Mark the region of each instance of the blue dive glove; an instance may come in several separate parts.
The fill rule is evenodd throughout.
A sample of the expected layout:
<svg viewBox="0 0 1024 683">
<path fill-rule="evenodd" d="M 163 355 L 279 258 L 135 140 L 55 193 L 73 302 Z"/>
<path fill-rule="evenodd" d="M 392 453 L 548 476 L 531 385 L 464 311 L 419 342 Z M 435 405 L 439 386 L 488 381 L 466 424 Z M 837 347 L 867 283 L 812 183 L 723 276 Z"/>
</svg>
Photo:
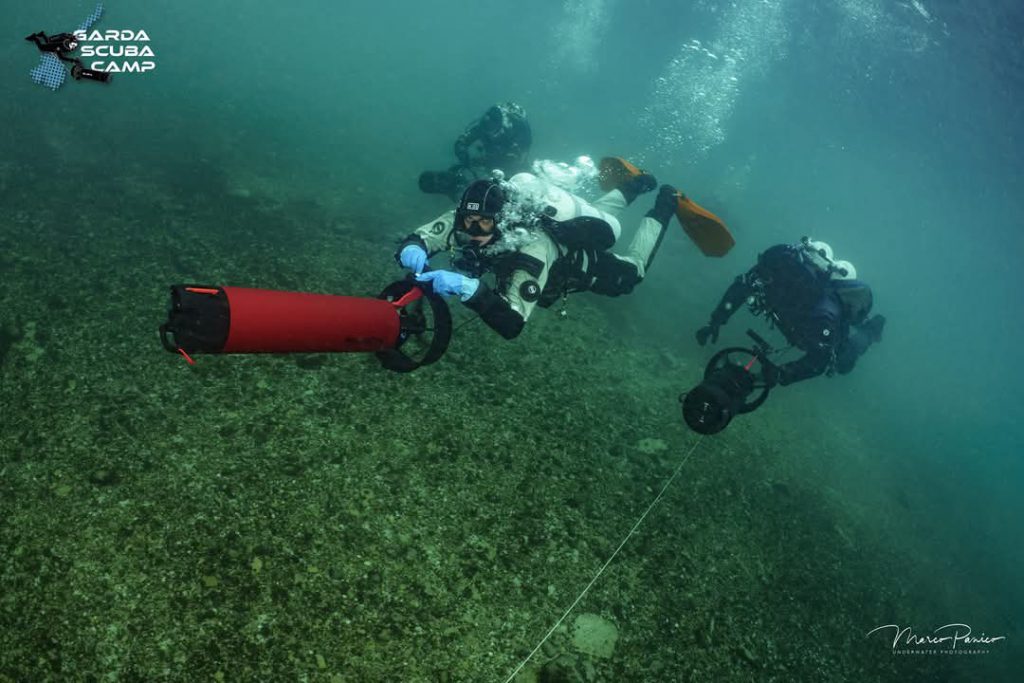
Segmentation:
<svg viewBox="0 0 1024 683">
<path fill-rule="evenodd" d="M 409 244 L 402 249 L 399 255 L 399 261 L 402 266 L 411 270 L 418 275 L 422 272 L 428 261 L 428 255 L 423 248 L 415 244 Z"/>
<path fill-rule="evenodd" d="M 434 293 L 444 296 L 458 295 L 461 301 L 465 302 L 474 295 L 480 284 L 478 279 L 467 277 L 455 272 L 443 270 L 434 270 L 416 275 L 416 280 L 422 282 L 431 282 Z"/>
</svg>

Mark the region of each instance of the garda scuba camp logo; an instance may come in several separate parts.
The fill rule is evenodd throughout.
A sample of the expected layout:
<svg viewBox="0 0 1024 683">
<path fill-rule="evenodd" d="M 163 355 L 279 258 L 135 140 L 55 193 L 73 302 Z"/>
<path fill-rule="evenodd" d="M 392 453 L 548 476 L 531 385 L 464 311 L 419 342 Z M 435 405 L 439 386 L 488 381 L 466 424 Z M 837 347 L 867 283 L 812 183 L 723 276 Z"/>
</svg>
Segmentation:
<svg viewBox="0 0 1024 683">
<path fill-rule="evenodd" d="M 101 32 L 97 30 L 76 32 L 80 42 L 81 57 L 92 59 L 89 63 L 90 69 L 107 73 L 146 73 L 155 70 L 156 64 L 154 60 L 155 54 L 149 43 L 151 39 L 145 29 L 114 29 Z"/>
<path fill-rule="evenodd" d="M 106 83 L 110 81 L 112 74 L 141 74 L 154 71 L 156 67 L 155 55 L 148 32 L 144 29 L 124 28 L 106 28 L 101 30 L 94 27 L 104 15 L 104 6 L 98 3 L 93 10 L 74 30 L 53 34 L 40 31 L 28 36 L 24 40 L 34 43 L 40 54 L 39 63 L 29 72 L 33 82 L 55 90 L 61 86 L 69 73 L 74 80 L 88 80 Z"/>
</svg>

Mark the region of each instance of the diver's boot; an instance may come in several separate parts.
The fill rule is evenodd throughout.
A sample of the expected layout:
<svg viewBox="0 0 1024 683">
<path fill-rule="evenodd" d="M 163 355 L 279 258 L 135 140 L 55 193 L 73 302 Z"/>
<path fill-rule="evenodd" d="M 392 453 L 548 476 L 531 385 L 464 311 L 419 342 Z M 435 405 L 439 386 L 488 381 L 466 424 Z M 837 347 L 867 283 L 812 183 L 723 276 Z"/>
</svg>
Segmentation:
<svg viewBox="0 0 1024 683">
<path fill-rule="evenodd" d="M 654 190 L 657 186 L 657 180 L 652 174 L 644 172 L 640 175 L 631 177 L 619 185 L 617 189 L 622 193 L 628 206 L 640 195 Z"/>
<path fill-rule="evenodd" d="M 628 206 L 640 195 L 649 192 L 657 187 L 657 180 L 653 175 L 638 168 L 626 160 L 619 157 L 604 157 L 599 164 L 599 183 L 602 190 L 608 192 L 617 189 L 622 193 Z"/>
</svg>

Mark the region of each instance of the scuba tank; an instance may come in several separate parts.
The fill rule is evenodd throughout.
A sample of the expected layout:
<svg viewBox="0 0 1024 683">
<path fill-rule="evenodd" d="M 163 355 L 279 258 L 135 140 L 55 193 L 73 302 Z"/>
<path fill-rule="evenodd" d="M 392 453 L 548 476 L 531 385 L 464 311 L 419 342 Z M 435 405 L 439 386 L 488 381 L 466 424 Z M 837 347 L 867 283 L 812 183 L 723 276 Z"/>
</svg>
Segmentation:
<svg viewBox="0 0 1024 683">
<path fill-rule="evenodd" d="M 532 163 L 532 173 L 550 184 L 557 186 L 571 193 L 583 193 L 596 183 L 599 174 L 598 169 L 591 158 L 585 155 L 576 158 L 572 164 L 547 160 L 537 160 Z"/>
<path fill-rule="evenodd" d="M 600 220 L 608 225 L 614 238 L 613 244 L 621 234 L 621 225 L 616 217 L 595 207 L 585 200 L 559 187 L 544 180 L 533 174 L 524 172 L 512 176 L 508 181 L 514 188 L 524 209 L 537 211 L 557 223 L 565 223 L 580 218 L 588 218 Z"/>
</svg>

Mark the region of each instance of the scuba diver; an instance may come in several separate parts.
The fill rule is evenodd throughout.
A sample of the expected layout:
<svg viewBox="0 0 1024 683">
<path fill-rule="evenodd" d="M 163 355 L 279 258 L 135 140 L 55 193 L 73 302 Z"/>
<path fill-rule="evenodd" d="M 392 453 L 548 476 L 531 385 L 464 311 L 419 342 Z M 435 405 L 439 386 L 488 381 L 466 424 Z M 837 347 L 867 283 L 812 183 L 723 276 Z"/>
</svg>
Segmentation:
<svg viewBox="0 0 1024 683">
<path fill-rule="evenodd" d="M 71 55 L 79 48 L 78 38 L 72 33 L 64 33 L 49 35 L 40 31 L 27 36 L 25 40 L 34 43 L 40 52 L 40 63 L 29 72 L 33 82 L 56 90 L 65 81 L 65 71 L 60 62 L 71 63 L 70 75 L 76 80 L 83 79 L 106 83 L 110 81 L 110 73 L 86 68 L 79 58 Z"/>
<path fill-rule="evenodd" d="M 849 261 L 834 259 L 832 249 L 828 244 L 805 237 L 799 243 L 775 245 L 759 255 L 757 264 L 744 274 L 737 277 L 712 313 L 708 325 L 697 331 L 696 339 L 702 347 L 710 340 L 717 343 L 719 330 L 744 302 L 754 314 L 766 317 L 771 325 L 778 328 L 790 344 L 804 352 L 802 358 L 780 365 L 763 362 L 764 379 L 768 386 L 786 385 L 820 375 L 845 374 L 852 370 L 857 360 L 872 344 L 880 341 L 886 319 L 881 314 L 868 318 L 873 302 L 872 291 L 866 283 L 857 279 L 857 271 Z"/>
<path fill-rule="evenodd" d="M 658 187 L 655 177 L 618 158 L 606 158 L 601 164 L 615 167 L 614 187 L 592 204 L 532 174 L 522 172 L 505 181 L 499 178 L 473 181 L 463 193 L 457 208 L 418 228 L 400 244 L 395 257 L 402 266 L 414 272 L 418 281 L 432 283 L 433 292 L 444 296 L 458 295 L 462 302 L 505 339 L 516 338 L 536 306 L 547 308 L 570 293 L 588 291 L 608 296 L 627 294 L 644 279 L 682 195 L 674 187 L 662 185 L 653 206 L 642 220 L 625 255 L 610 252 L 621 232 L 618 215 L 638 197 Z M 426 269 L 429 258 L 444 250 L 453 253 L 452 265 L 461 272 Z M 485 273 L 494 274 L 494 287 L 480 280 Z"/>
<path fill-rule="evenodd" d="M 76 80 L 83 79 L 106 83 L 110 81 L 110 73 L 86 68 L 80 59 L 71 55 L 79 49 L 79 39 L 77 35 L 86 32 L 102 18 L 104 9 L 101 1 L 74 31 L 48 35 L 43 30 L 29 35 L 24 40 L 34 43 L 40 53 L 40 60 L 36 67 L 30 70 L 30 76 L 33 82 L 55 90 L 62 86 L 66 78 L 67 72 L 62 62 L 71 63 L 70 74 Z"/>
<path fill-rule="evenodd" d="M 465 189 L 473 180 L 490 178 L 492 169 L 500 168 L 510 173 L 516 173 L 527 169 L 526 163 L 532 140 L 532 135 L 525 111 L 519 104 L 510 101 L 492 106 L 477 120 L 470 124 L 454 143 L 454 153 L 458 162 L 445 171 L 424 171 L 419 178 L 419 188 L 427 194 L 444 194 L 456 202 Z"/>
</svg>

